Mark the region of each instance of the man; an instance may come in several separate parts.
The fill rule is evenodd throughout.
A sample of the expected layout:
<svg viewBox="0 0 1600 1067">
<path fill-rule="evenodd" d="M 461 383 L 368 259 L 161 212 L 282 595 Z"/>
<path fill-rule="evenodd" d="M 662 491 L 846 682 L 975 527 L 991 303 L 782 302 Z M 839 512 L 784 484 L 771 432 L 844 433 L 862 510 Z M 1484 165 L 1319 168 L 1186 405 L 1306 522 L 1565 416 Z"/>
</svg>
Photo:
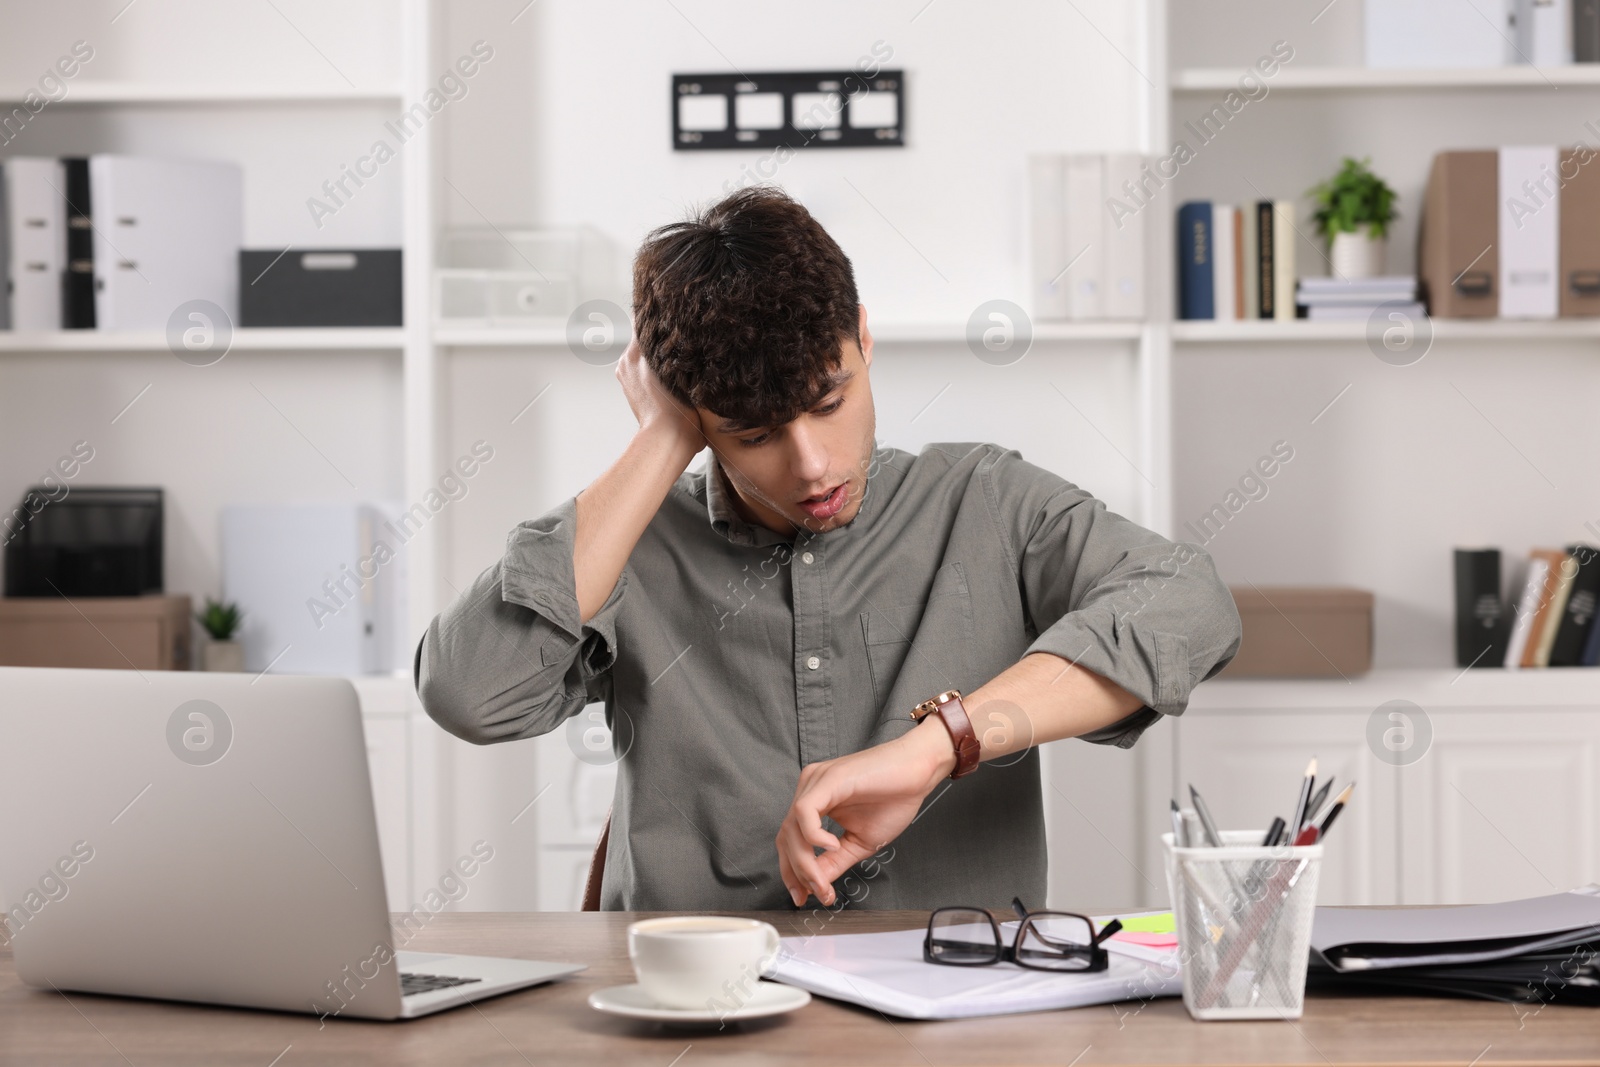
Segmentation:
<svg viewBox="0 0 1600 1067">
<path fill-rule="evenodd" d="M 590 702 L 604 701 L 620 764 L 600 905 L 608 909 L 758 909 L 850 898 L 883 909 L 1045 902 L 1046 856 L 1037 743 L 1074 736 L 1128 748 L 1159 715 L 1182 713 L 1194 685 L 1223 667 L 1239 646 L 1240 619 L 1207 554 L 1137 527 L 1079 488 L 991 444 L 933 444 L 917 455 L 875 445 L 871 335 L 847 256 L 800 204 L 761 185 L 648 235 L 633 264 L 635 337 L 615 372 L 640 427 L 616 463 L 574 499 L 512 530 L 505 554 L 428 627 L 414 665 L 422 704 L 447 731 L 481 744 L 553 731 Z M 708 445 L 704 470 L 684 472 Z M 959 410 L 945 417 L 959 440 Z"/>
</svg>

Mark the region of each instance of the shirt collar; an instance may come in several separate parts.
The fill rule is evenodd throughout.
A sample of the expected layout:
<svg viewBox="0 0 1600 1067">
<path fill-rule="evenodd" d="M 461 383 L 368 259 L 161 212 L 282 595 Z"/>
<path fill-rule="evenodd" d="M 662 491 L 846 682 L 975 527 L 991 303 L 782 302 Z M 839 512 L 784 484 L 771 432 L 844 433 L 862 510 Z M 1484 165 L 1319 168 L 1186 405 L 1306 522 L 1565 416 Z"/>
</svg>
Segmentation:
<svg viewBox="0 0 1600 1067">
<path fill-rule="evenodd" d="M 804 543 L 863 528 L 870 524 L 870 516 L 874 509 L 874 488 L 882 478 L 881 474 L 874 476 L 870 467 L 861 505 L 856 516 L 848 525 L 820 534 L 813 534 L 803 531 L 791 536 L 781 535 L 759 524 L 749 523 L 740 516 L 734 506 L 731 487 L 727 486 L 716 451 L 709 451 L 705 470 L 705 490 L 708 518 L 712 527 L 735 544 L 762 546 L 789 542 Z"/>
</svg>

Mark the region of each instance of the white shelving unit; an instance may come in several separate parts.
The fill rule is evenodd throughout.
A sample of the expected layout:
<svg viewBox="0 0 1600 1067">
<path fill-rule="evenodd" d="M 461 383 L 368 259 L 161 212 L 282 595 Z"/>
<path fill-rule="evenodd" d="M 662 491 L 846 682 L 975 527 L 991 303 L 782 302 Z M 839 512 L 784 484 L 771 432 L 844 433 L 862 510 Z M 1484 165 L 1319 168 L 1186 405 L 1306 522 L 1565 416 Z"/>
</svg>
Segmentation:
<svg viewBox="0 0 1600 1067">
<path fill-rule="evenodd" d="M 406 331 L 401 327 L 349 328 L 258 328 L 238 328 L 232 335 L 229 351 L 319 351 L 368 350 L 401 352 L 405 346 Z M 64 330 L 39 333 L 0 331 L 0 353 L 59 352 L 156 352 L 169 350 L 168 340 L 163 333 L 126 332 L 89 330 Z"/>
<path fill-rule="evenodd" d="M 397 103 L 405 96 L 401 86 L 370 88 L 333 85 L 322 87 L 291 85 L 251 85 L 222 83 L 211 85 L 99 82 L 86 80 L 69 83 L 68 94 L 50 105 L 54 107 L 115 104 L 187 104 L 233 106 L 244 104 L 305 103 L 345 104 L 352 103 Z M 15 107 L 22 102 L 26 93 L 36 87 L 0 87 L 0 103 Z"/>
<path fill-rule="evenodd" d="M 1527 66 L 1450 69 L 1375 69 L 1357 66 L 1347 67 L 1285 68 L 1271 80 L 1273 91 L 1369 91 L 1446 89 L 1457 90 L 1543 89 L 1582 86 L 1600 86 L 1600 65 L 1575 65 L 1551 68 Z M 1235 68 L 1186 68 L 1175 71 L 1172 78 L 1173 92 L 1188 94 L 1236 90 L 1241 72 Z"/>
<path fill-rule="evenodd" d="M 1274 420 L 1277 411 L 1316 413 L 1349 381 L 1352 366 L 1380 367 L 1365 349 L 1365 322 L 1209 323 L 1172 321 L 1173 223 L 1175 204 L 1189 194 L 1254 199 L 1248 181 L 1279 195 L 1301 191 L 1321 174 L 1325 161 L 1294 139 L 1309 137 L 1317 151 L 1362 155 L 1369 135 L 1414 175 L 1437 148 L 1462 147 L 1458 112 L 1467 106 L 1493 128 L 1483 143 L 1513 140 L 1518 128 L 1507 115 L 1572 107 L 1571 138 L 1580 137 L 1600 84 L 1600 67 L 1453 71 L 1378 71 L 1352 65 L 1358 56 L 1341 54 L 1289 64 L 1270 81 L 1273 96 L 1251 109 L 1150 205 L 1147 296 L 1149 321 L 1136 323 L 1035 323 L 1033 354 L 1005 380 L 1013 396 L 1037 386 L 1053 400 L 1043 379 L 1095 361 L 1120 363 L 1088 384 L 1090 400 L 1046 417 L 1027 416 L 1054 435 L 1063 432 L 1055 419 L 1094 423 L 1085 439 L 1117 449 L 1113 462 L 1137 468 L 1131 517 L 1170 537 L 1179 532 L 1183 515 L 1200 512 L 1187 492 L 1215 499 L 1232 484 L 1270 433 L 1291 436 L 1307 453 L 1273 485 L 1274 498 L 1252 505 L 1247 519 L 1266 532 L 1242 549 L 1248 530 L 1209 547 L 1219 559 L 1244 559 L 1253 578 L 1305 581 L 1288 563 L 1314 568 L 1345 563 L 1372 574 L 1382 610 L 1394 604 L 1393 615 L 1380 615 L 1380 639 L 1391 639 L 1428 619 L 1427 588 L 1448 588 L 1444 563 L 1429 572 L 1392 543 L 1403 536 L 1432 537 L 1441 559 L 1449 546 L 1448 532 L 1397 530 L 1392 515 L 1428 496 L 1443 497 L 1438 470 L 1417 460 L 1459 420 L 1498 447 L 1499 441 L 1463 403 L 1456 415 L 1429 414 L 1438 397 L 1410 392 L 1414 381 L 1363 381 L 1314 432 L 1323 433 L 1353 404 L 1371 404 L 1330 442 L 1315 438 L 1302 421 Z M 1171 787 L 1181 779 L 1209 783 L 1222 765 L 1237 769 L 1238 790 L 1213 797 L 1226 818 L 1253 819 L 1262 776 L 1288 785 L 1312 746 L 1364 760 L 1366 716 L 1384 700 L 1413 699 L 1448 729 L 1440 735 L 1442 757 L 1422 793 L 1380 783 L 1394 776 L 1369 764 L 1359 773 L 1387 775 L 1365 783 L 1346 830 L 1380 859 L 1329 875 L 1342 899 L 1378 902 L 1398 896 L 1471 896 L 1472 849 L 1489 831 L 1467 825 L 1473 814 L 1453 799 L 1451 767 L 1494 768 L 1484 755 L 1498 737 L 1508 781 L 1548 780 L 1561 783 L 1563 804 L 1582 802 L 1582 811 L 1594 811 L 1596 739 L 1590 725 L 1600 720 L 1599 673 L 1474 671 L 1463 677 L 1444 668 L 1406 672 L 1381 669 L 1352 682 L 1215 680 L 1199 688 L 1187 718 L 1155 727 L 1131 754 L 1083 745 L 1054 745 L 1048 753 L 1053 848 L 1057 857 L 1055 903 L 1120 907 L 1132 901 L 1157 902 L 1163 897 L 1159 862 L 1145 847 L 1160 824 Z M 464 151 L 444 134 L 448 119 L 426 124 L 411 137 L 393 167 L 401 178 L 399 198 L 386 222 L 404 251 L 404 326 L 390 329 L 306 330 L 238 329 L 232 349 L 250 357 L 251 374 L 284 366 L 284 388 L 298 374 L 296 400 L 314 410 L 333 381 L 346 391 L 340 405 L 371 381 L 352 381 L 353 367 L 364 367 L 385 385 L 380 422 L 398 427 L 392 440 L 375 433 L 358 446 L 367 460 L 398 465 L 398 494 L 408 501 L 420 500 L 433 488 L 463 439 L 488 433 L 505 455 L 532 456 L 537 485 L 530 488 L 525 467 L 499 485 L 474 488 L 474 503 L 458 506 L 407 544 L 410 631 L 418 632 L 453 595 L 463 559 L 474 559 L 499 544 L 509 523 L 526 518 L 530 500 L 559 497 L 568 479 L 592 473 L 571 458 L 580 439 L 586 452 L 599 452 L 588 434 L 607 441 L 606 413 L 587 409 L 607 369 L 583 366 L 565 352 L 566 332 L 561 324 L 511 329 L 437 325 L 433 319 L 431 275 L 437 231 L 452 220 L 451 209 L 476 226 L 455 198 L 466 195 L 440 181 L 449 154 Z M 450 739 L 420 713 L 407 676 L 359 681 L 366 711 L 392 896 L 408 899 L 431 883 L 487 825 L 510 844 L 530 843 L 524 860 L 512 848 L 468 907 L 531 907 L 528 886 L 546 885 L 539 893 L 566 893 L 584 858 L 584 843 L 592 839 L 593 795 L 567 820 L 560 796 L 595 784 L 565 773 L 574 770 L 558 737 L 542 741 L 536 757 L 517 744 L 476 750 Z M 392 67 L 352 87 L 327 72 L 270 85 L 254 73 L 236 85 L 212 77 L 193 85 L 157 78 L 93 81 L 87 73 L 36 119 L 40 125 L 94 121 L 111 130 L 125 124 L 134 143 L 118 143 L 118 150 L 140 151 L 139 136 L 160 143 L 160 122 L 193 123 L 196 130 L 220 119 L 247 129 L 256 121 L 274 137 L 299 128 L 301 118 L 363 132 L 369 119 L 393 113 L 424 96 L 445 68 L 446 7 L 431 0 L 400 0 L 392 8 L 395 48 Z M 1181 12 L 1176 0 L 1143 0 L 1135 6 L 1133 44 L 1115 59 L 1138 103 L 1118 142 L 1081 147 L 1135 148 L 1152 156 L 1166 156 L 1187 119 L 1235 87 L 1245 65 L 1225 50 L 1241 39 L 1245 50 L 1270 45 L 1271 32 L 1254 30 L 1253 14 L 1264 6 L 1247 0 L 1196 0 L 1219 28 L 1209 43 L 1171 25 Z M 102 397 L 86 392 L 110 419 L 145 383 L 129 376 L 157 366 L 167 347 L 163 336 L 60 331 L 41 334 L 0 334 L 0 374 L 23 374 L 31 387 L 79 383 L 117 373 L 124 375 Z M 1432 323 L 1437 346 L 1471 397 L 1492 393 L 1502 349 L 1562 361 L 1565 393 L 1590 412 L 1595 384 L 1578 360 L 1600 339 L 1600 321 L 1440 321 Z M 966 324 L 943 308 L 872 323 L 883 357 L 882 371 L 903 395 L 915 383 L 916 397 L 898 396 L 907 426 L 927 397 L 938 398 L 945 368 L 972 361 L 964 352 Z M 1389 818 L 1409 796 L 1410 809 L 1446 843 L 1406 869 L 1397 857 L 1402 843 Z M 1482 451 L 1462 460 L 1498 489 L 1519 472 L 1517 456 Z M 1484 496 L 1463 490 L 1428 507 L 1427 514 L 1477 520 Z M 1522 815 L 1510 792 L 1479 794 L 1468 790 L 1491 825 Z M 117 425 L 116 448 L 152 451 L 137 435 L 161 432 L 138 427 L 137 409 Z M 550 383 L 586 383 L 563 400 L 559 390 L 538 409 L 547 422 L 521 416 Z M 1545 462 L 1539 443 L 1570 443 L 1587 423 L 1578 417 L 1525 450 Z M 0 101 L 20 101 L 32 69 L 5 70 Z M 461 512 L 497 496 L 506 501 L 476 514 L 478 526 L 493 527 L 493 537 L 459 520 Z M 562 784 L 531 817 L 510 821 L 536 794 L 559 779 Z M 1370 470 L 1374 454 L 1407 460 L 1412 471 Z M 1549 524 L 1554 508 L 1532 497 L 1499 511 L 1545 509 L 1540 520 Z M 1019 189 L 1023 151 L 1019 140 L 1015 159 L 996 154 L 993 166 L 1016 170 Z M 1345 517 L 1367 508 L 1366 523 L 1383 526 L 1382 541 Z M 533 162 L 543 181 L 564 165 L 554 155 Z M 1418 429 L 1390 454 L 1371 442 Z M 1447 663 L 1441 648 L 1425 648 L 1411 656 L 1416 662 Z M 473 368 L 491 387 L 463 388 L 462 367 Z M 1332 7 L 1322 25 L 1350 17 L 1351 4 Z M 537 102 L 541 122 L 561 111 L 551 100 Z M 1505 432 L 1518 438 L 1529 431 L 1508 417 Z M 499 477 L 512 461 L 497 460 L 484 479 Z M 695 172 L 712 190 L 726 175 Z M 1401 781 L 1421 781 L 1423 773 L 1400 768 Z M 891 245 L 904 238 L 884 230 L 876 237 Z M 1311 516 L 1306 527 L 1287 521 L 1293 513 Z M 558 897 L 537 895 L 532 900 L 549 907 Z M 285 402 L 285 414 L 299 418 L 300 407 Z M 549 92 L 562 82 L 552 77 L 538 91 Z M 1415 198 L 1402 201 L 1402 211 L 1415 211 Z M 638 132 L 622 126 L 619 143 Z M 1444 362 L 1431 355 L 1425 373 Z M 1577 90 L 1545 97 L 1552 87 Z M 1561 483 L 1578 476 L 1554 470 Z M 1041 374 L 1038 380 L 1015 376 L 1022 371 Z M 1296 547 L 1286 563 L 1282 544 Z M 298 483 L 274 492 L 301 492 Z M 1309 58 L 1313 41 L 1300 37 Z M 1338 552 L 1316 538 L 1332 538 Z M 1514 879 L 1495 889 L 1521 887 Z M 1561 877 L 1582 870 L 1560 867 Z M 945 59 L 926 59 L 927 70 Z M 1552 842 L 1539 855 L 1555 855 Z M 963 391 L 945 384 L 952 398 Z M 1303 381 L 1306 398 L 1293 391 Z M 1524 720 L 1508 721 L 1521 708 Z"/>
</svg>

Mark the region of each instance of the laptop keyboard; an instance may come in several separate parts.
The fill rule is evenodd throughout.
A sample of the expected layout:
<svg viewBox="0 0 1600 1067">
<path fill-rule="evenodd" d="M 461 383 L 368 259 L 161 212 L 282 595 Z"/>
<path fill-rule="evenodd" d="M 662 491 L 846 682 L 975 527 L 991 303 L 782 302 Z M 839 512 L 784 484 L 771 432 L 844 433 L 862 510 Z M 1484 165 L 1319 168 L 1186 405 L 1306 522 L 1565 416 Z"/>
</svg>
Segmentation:
<svg viewBox="0 0 1600 1067">
<path fill-rule="evenodd" d="M 473 983 L 480 982 L 479 978 L 444 976 L 413 972 L 401 972 L 400 977 L 403 996 L 410 996 Z"/>
</svg>

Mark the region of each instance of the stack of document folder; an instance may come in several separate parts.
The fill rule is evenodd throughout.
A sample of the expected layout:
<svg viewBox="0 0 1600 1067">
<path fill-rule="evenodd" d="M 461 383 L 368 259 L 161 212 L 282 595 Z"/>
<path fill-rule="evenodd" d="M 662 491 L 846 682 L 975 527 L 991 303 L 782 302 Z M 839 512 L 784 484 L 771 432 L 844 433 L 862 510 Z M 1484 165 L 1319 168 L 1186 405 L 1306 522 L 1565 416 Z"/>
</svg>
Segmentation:
<svg viewBox="0 0 1600 1067">
<path fill-rule="evenodd" d="M 923 961 L 924 927 L 893 932 L 831 935 L 824 929 L 811 936 L 784 938 L 770 977 L 819 995 L 864 1006 L 901 1018 L 931 1020 L 1038 1011 L 1178 995 L 1181 991 L 1181 965 L 1175 936 L 1134 931 L 1105 941 L 1110 963 L 1104 972 L 1064 973 L 1021 968 L 1010 963 L 971 967 L 934 965 Z M 1015 933 L 1015 922 L 1000 925 L 1008 944 Z M 1155 930 L 1129 916 L 1122 920 L 1142 930 Z M 1171 912 L 1157 915 L 1171 929 Z M 1098 929 L 1111 917 L 1094 917 Z"/>
<path fill-rule="evenodd" d="M 1416 323 L 1424 317 L 1423 307 L 1417 299 L 1417 279 L 1407 276 L 1386 276 L 1351 280 L 1335 277 L 1307 277 L 1300 280 L 1296 296 L 1297 303 L 1307 308 L 1307 318 L 1314 320 L 1368 320 L 1382 305 L 1402 303 L 1406 306 L 1391 308 Z"/>
<path fill-rule="evenodd" d="M 1558 1003 L 1600 1005 L 1600 886 L 1591 885 L 1565 893 L 1493 904 L 1428 908 L 1317 908 L 1308 983 L 1310 990 L 1462 996 L 1517 1003 Z"/>
</svg>

